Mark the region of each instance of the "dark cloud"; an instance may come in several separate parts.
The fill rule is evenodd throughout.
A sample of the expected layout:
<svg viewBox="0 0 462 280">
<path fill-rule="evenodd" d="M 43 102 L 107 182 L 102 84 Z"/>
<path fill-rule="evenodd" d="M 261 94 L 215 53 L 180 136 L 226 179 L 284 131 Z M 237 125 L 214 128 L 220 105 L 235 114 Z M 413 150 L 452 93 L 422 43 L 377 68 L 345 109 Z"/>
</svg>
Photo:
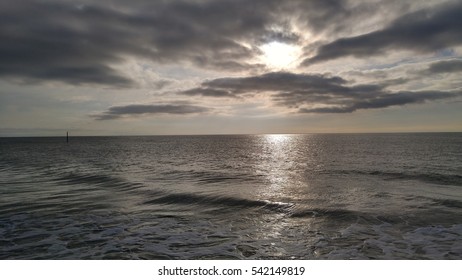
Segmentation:
<svg viewBox="0 0 462 280">
<path fill-rule="evenodd" d="M 165 114 L 183 115 L 187 114 L 204 113 L 210 110 L 205 107 L 192 105 L 188 104 L 162 104 L 152 105 L 132 104 L 134 105 L 118 106 L 110 107 L 107 111 L 97 115 L 92 116 L 97 120 L 106 120 L 117 119 L 126 116 L 148 115 Z"/>
<path fill-rule="evenodd" d="M 192 96 L 197 96 L 197 95 L 213 97 L 236 97 L 236 93 L 227 90 L 219 89 L 205 87 L 203 88 L 195 88 L 188 90 L 187 90 L 180 92 L 180 94 Z"/>
<path fill-rule="evenodd" d="M 243 94 L 262 92 L 291 91 L 295 89 L 299 89 L 315 91 L 321 93 L 332 91 L 337 91 L 346 81 L 339 77 L 331 77 L 327 75 L 315 74 L 297 74 L 286 72 L 271 72 L 262 75 L 236 78 L 221 78 L 203 82 L 200 87 L 180 92 L 178 94 L 189 95 L 196 95 L 222 97 L 236 97 Z"/>
<path fill-rule="evenodd" d="M 196 95 L 212 97 L 236 97 L 263 92 L 270 95 L 275 104 L 291 108 L 297 108 L 299 113 L 350 113 L 360 109 L 373 109 L 410 104 L 416 104 L 434 100 L 454 97 L 461 94 L 458 92 L 436 91 L 402 91 L 394 92 L 386 89 L 390 86 L 405 83 L 406 79 L 385 80 L 376 84 L 359 84 L 353 85 L 341 77 L 317 74 L 300 74 L 284 72 L 273 72 L 262 75 L 238 78 L 223 78 L 206 81 L 199 87 L 180 92 L 183 95 Z"/>
<path fill-rule="evenodd" d="M 96 1 L 82 0 L 78 1 L 50 0 L 41 1 L 25 0 L 26 1 L 0 2 L 0 77 L 10 77 L 35 81 L 58 81 L 74 84 L 88 83 L 121 86 L 130 86 L 135 83 L 114 68 L 130 55 L 158 63 L 187 63 L 206 68 L 231 71 L 261 70 L 263 65 L 249 61 L 261 52 L 257 46 L 272 41 L 299 43 L 303 30 L 318 32 L 329 29 L 342 29 L 365 14 L 364 4 L 346 5 L 347 1 L 339 0 L 315 0 L 311 1 L 297 0 L 286 1 L 272 0 L 218 0 L 184 1 L 180 0 L 164 1 L 138 1 L 106 0 Z"/>
<path fill-rule="evenodd" d="M 381 30 L 354 37 L 339 39 L 324 45 L 319 48 L 317 54 L 313 57 L 305 60 L 302 64 L 306 66 L 315 63 L 347 56 L 352 56 L 361 58 L 384 53 L 391 50 L 410 50 L 420 52 L 430 52 L 462 44 L 462 2 L 454 4 L 441 6 L 437 8 L 422 10 L 401 16 L 385 28 Z"/>
<path fill-rule="evenodd" d="M 244 61 L 258 53 L 258 49 L 243 45 L 241 41 L 252 44 L 267 40 L 298 41 L 298 35 L 288 30 L 270 28 L 279 23 L 276 16 L 277 1 L 255 1 L 250 4 L 245 0 L 227 1 L 132 1 L 91 1 L 83 2 L 48 0 L 50 1 L 19 1 L 12 3 L 0 2 L 0 76 L 25 78 L 31 80 L 53 80 L 75 84 L 86 83 L 128 86 L 134 83 L 111 67 L 122 62 L 126 56 L 139 56 L 158 63 L 185 62 L 204 67 L 232 70 L 247 70 L 252 67 L 262 67 L 257 64 L 250 64 Z"/>
<path fill-rule="evenodd" d="M 436 91 L 425 91 L 421 92 L 409 92 L 387 93 L 378 94 L 378 95 L 371 98 L 361 98 L 349 100 L 340 106 L 326 106 L 308 109 L 309 108 L 302 108 L 298 111 L 301 113 L 350 113 L 360 109 L 372 109 L 385 108 L 395 106 L 400 106 L 410 104 L 416 104 L 439 99 L 444 99 L 457 96 L 455 93 Z"/>
<path fill-rule="evenodd" d="M 74 85 L 87 84 L 104 84 L 112 86 L 125 88 L 134 85 L 134 81 L 122 76 L 110 67 L 103 65 L 88 65 L 86 66 L 57 66 L 50 68 L 45 67 L 41 68 L 25 68 L 27 67 L 8 68 L 7 70 L 5 66 L 0 66 L 0 75 L 9 76 L 17 76 L 20 71 L 20 75 L 27 77 L 21 82 L 30 83 L 39 82 L 43 80 L 50 80 L 59 81 Z"/>
<path fill-rule="evenodd" d="M 432 74 L 449 73 L 453 73 L 462 72 L 462 60 L 449 60 L 447 61 L 442 61 L 431 64 L 425 72 Z"/>
<path fill-rule="evenodd" d="M 64 2 L 43 2 L 22 1 L 14 3 L 3 3 L 0 8 L 0 66 L 0 76 L 22 77 L 31 80 L 55 80 L 73 84 L 90 83 L 117 85 L 129 85 L 133 82 L 123 77 L 110 67 L 110 63 L 117 63 L 122 60 L 115 50 L 120 50 L 124 48 L 123 43 L 114 38 L 122 34 L 115 34 L 111 35 L 105 32 L 108 28 L 97 24 L 97 19 L 105 17 L 113 19 L 115 16 L 113 11 L 104 11 L 100 9 L 93 9 L 85 11 Z M 112 23 L 108 20 L 107 24 Z"/>
</svg>

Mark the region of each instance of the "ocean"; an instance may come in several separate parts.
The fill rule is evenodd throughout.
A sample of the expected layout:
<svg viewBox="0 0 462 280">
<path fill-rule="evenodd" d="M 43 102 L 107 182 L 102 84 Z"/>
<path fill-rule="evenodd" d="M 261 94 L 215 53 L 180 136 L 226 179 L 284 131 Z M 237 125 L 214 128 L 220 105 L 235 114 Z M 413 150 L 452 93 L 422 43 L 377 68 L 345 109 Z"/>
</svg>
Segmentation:
<svg viewBox="0 0 462 280">
<path fill-rule="evenodd" d="M 71 137 L 67 144 L 65 137 L 35 138 L 0 138 L 0 259 L 350 259 L 462 259 L 462 133 L 396 133 L 389 134 L 226 135 L 204 136 L 88 137 Z"/>
</svg>

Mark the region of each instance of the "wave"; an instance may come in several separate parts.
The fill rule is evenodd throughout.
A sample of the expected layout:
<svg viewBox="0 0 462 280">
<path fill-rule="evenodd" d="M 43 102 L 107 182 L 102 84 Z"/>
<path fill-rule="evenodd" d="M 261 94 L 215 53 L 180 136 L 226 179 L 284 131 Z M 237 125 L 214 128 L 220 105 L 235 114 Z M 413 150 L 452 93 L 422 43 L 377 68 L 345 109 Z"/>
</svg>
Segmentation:
<svg viewBox="0 0 462 280">
<path fill-rule="evenodd" d="M 190 205 L 213 206 L 223 206 L 245 208 L 260 208 L 280 212 L 284 212 L 294 206 L 290 203 L 279 202 L 275 202 L 264 200 L 253 200 L 242 198 L 223 196 L 201 195 L 197 194 L 185 193 L 169 193 L 160 196 L 160 197 L 146 201 L 144 204 L 175 204 Z"/>
<path fill-rule="evenodd" d="M 358 212 L 345 209 L 330 209 L 315 208 L 311 209 L 303 209 L 295 211 L 294 211 L 288 215 L 293 218 L 320 217 L 326 217 L 345 220 L 346 219 L 355 219 L 359 217 L 361 215 Z"/>
<path fill-rule="evenodd" d="M 415 180 L 430 183 L 445 185 L 449 185 L 462 186 L 462 175 L 452 174 L 426 173 L 427 174 L 419 173 L 393 172 L 381 171 L 369 171 L 347 170 L 341 170 L 334 173 L 347 174 L 347 175 L 354 174 L 374 176 L 378 176 L 382 177 L 386 180 Z"/>
<path fill-rule="evenodd" d="M 361 218 L 370 222 L 380 222 L 389 221 L 383 217 L 378 217 L 359 212 L 346 209 L 314 208 L 306 208 L 302 205 L 297 205 L 293 203 L 282 202 L 263 200 L 255 200 L 243 198 L 227 196 L 221 196 L 207 195 L 188 193 L 163 193 L 158 191 L 154 193 L 159 197 L 143 202 L 143 204 L 148 205 L 160 204 L 165 205 L 184 205 L 192 207 L 200 207 L 202 211 L 210 207 L 220 207 L 224 209 L 253 209 L 257 211 L 263 210 L 272 213 L 282 214 L 288 218 L 325 218 L 334 221 L 340 221 L 353 222 Z"/>
<path fill-rule="evenodd" d="M 400 214 L 386 213 L 376 213 L 365 211 L 361 211 L 338 208 L 306 208 L 304 209 L 300 209 L 288 212 L 288 216 L 291 218 L 323 218 L 327 220 L 331 221 L 335 223 L 343 223 L 343 222 L 356 224 L 356 223 L 372 225 L 377 224 L 410 224 L 406 217 Z"/>
<path fill-rule="evenodd" d="M 54 179 L 55 182 L 60 183 L 71 185 L 77 184 L 78 185 L 83 184 L 96 185 L 105 187 L 109 187 L 118 188 L 126 190 L 137 189 L 143 185 L 141 183 L 131 182 L 125 180 L 117 177 L 100 174 L 90 174 L 71 172 Z"/>
<path fill-rule="evenodd" d="M 433 203 L 432 205 L 449 207 L 450 208 L 462 209 L 462 201 L 450 199 L 433 199 Z"/>
<path fill-rule="evenodd" d="M 250 182 L 254 180 L 258 179 L 259 175 L 243 173 L 236 173 L 236 171 L 230 172 L 208 171 L 201 171 L 191 170 L 187 171 L 183 170 L 170 170 L 162 173 L 159 179 L 164 180 L 189 180 L 197 182 L 201 184 L 228 183 L 226 182 L 240 182 L 238 183 L 246 182 Z"/>
</svg>

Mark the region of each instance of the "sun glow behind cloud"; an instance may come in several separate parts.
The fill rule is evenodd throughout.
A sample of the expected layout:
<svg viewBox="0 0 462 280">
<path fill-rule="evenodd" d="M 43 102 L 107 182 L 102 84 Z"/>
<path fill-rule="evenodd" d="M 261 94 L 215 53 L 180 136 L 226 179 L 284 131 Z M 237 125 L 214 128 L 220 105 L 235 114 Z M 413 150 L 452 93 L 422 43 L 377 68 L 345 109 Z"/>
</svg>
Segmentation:
<svg viewBox="0 0 462 280">
<path fill-rule="evenodd" d="M 261 58 L 262 62 L 270 68 L 275 69 L 286 69 L 295 68 L 297 65 L 297 61 L 301 54 L 301 48 L 295 45 L 291 45 L 275 41 L 268 43 L 261 46 L 260 49 L 262 52 Z"/>
</svg>

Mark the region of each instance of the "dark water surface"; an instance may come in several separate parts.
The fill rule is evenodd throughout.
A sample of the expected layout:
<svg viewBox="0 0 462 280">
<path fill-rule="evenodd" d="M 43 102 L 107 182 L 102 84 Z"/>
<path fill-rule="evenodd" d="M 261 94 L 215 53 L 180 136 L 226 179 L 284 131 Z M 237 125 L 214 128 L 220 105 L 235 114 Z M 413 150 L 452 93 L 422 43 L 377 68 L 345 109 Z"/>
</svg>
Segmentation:
<svg viewBox="0 0 462 280">
<path fill-rule="evenodd" d="M 64 138 L 0 138 L 0 259 L 247 259 L 462 259 L 462 133 L 438 133 L 434 134 L 359 134 L 191 136 L 113 137 L 75 137 L 67 144 Z"/>
</svg>

